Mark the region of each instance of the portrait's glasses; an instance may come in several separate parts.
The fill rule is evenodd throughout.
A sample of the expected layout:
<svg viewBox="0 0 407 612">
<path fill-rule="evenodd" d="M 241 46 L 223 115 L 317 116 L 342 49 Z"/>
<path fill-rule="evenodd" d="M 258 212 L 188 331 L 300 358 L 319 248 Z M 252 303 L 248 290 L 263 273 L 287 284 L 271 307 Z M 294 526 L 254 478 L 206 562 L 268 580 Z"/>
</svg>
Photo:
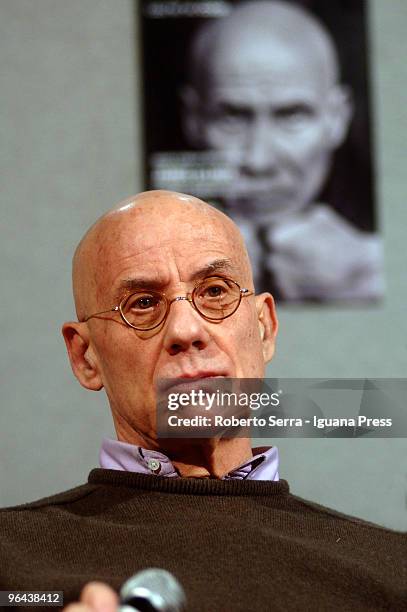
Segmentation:
<svg viewBox="0 0 407 612">
<path fill-rule="evenodd" d="M 184 296 L 178 296 L 170 300 L 163 293 L 153 290 L 138 290 L 124 297 L 117 306 L 108 310 L 95 313 L 84 318 L 83 322 L 102 314 L 118 311 L 126 324 L 134 329 L 142 331 L 152 330 L 162 324 L 167 317 L 172 303 L 177 301 L 186 300 L 205 319 L 212 321 L 219 321 L 227 318 L 234 314 L 240 305 L 242 298 L 254 294 L 249 289 L 241 288 L 233 279 L 215 276 L 210 276 L 197 283 L 192 292 Z"/>
</svg>

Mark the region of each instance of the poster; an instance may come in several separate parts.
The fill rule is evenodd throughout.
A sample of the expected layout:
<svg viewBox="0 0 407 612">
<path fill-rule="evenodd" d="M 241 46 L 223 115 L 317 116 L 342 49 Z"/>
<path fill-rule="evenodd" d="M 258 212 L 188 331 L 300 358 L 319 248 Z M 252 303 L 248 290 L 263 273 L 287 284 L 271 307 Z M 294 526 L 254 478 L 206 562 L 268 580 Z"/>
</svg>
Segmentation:
<svg viewBox="0 0 407 612">
<path fill-rule="evenodd" d="M 369 90 L 369 56 L 365 2 L 344 0 L 288 2 L 164 1 L 144 0 L 138 4 L 142 35 L 143 113 L 145 157 L 145 186 L 149 189 L 167 189 L 193 194 L 216 205 L 237 222 L 248 246 L 257 291 L 270 291 L 279 303 L 362 304 L 380 301 L 384 293 L 381 240 L 376 209 L 372 127 Z"/>
</svg>

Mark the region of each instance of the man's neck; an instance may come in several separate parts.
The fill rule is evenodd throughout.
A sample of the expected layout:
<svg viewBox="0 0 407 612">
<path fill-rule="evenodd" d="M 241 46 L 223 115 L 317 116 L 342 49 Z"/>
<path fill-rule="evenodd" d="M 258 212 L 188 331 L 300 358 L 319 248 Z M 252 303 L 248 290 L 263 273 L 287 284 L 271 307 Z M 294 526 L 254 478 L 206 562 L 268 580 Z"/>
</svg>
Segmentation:
<svg viewBox="0 0 407 612">
<path fill-rule="evenodd" d="M 193 478 L 221 478 L 243 463 L 251 459 L 252 455 L 250 438 L 223 438 L 193 439 L 162 439 L 156 440 L 148 439 L 136 432 L 125 432 L 117 429 L 118 440 L 139 446 L 145 449 L 160 451 L 167 455 L 181 476 Z"/>
<path fill-rule="evenodd" d="M 171 459 L 174 466 L 178 471 L 182 477 L 208 478 L 221 478 L 240 465 L 252 457 L 251 442 L 250 438 L 234 438 L 230 439 L 222 439 L 194 440 L 187 445 L 174 449 L 166 448 L 167 454 Z"/>
</svg>

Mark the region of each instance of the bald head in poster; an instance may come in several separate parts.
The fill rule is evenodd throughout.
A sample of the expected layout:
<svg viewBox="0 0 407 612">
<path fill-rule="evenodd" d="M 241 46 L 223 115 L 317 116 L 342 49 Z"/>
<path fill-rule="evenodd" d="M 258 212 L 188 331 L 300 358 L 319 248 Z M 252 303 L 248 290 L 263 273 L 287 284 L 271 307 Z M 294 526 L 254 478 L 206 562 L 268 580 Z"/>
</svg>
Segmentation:
<svg viewBox="0 0 407 612">
<path fill-rule="evenodd" d="M 184 132 L 192 145 L 219 153 L 233 175 L 222 195 L 225 209 L 239 224 L 246 238 L 258 283 L 266 267 L 272 272 L 282 297 L 296 300 L 304 298 L 319 299 L 365 298 L 377 296 L 377 245 L 367 244 L 364 236 L 328 207 L 316 203 L 331 169 L 333 154 L 346 138 L 353 110 L 351 90 L 341 83 L 337 55 L 330 33 L 316 18 L 299 5 L 278 0 L 240 2 L 226 17 L 209 21 L 198 30 L 191 46 L 187 84 L 182 91 Z M 372 265 L 375 269 L 375 281 L 367 280 Z M 345 252 L 345 261 L 339 259 L 339 252 Z"/>
<path fill-rule="evenodd" d="M 246 3 L 237 7 L 228 17 L 210 22 L 199 31 L 192 48 L 189 83 L 184 92 L 186 108 L 185 129 L 192 143 L 225 152 L 237 171 L 237 180 L 227 206 L 244 215 L 248 213 L 264 223 L 280 216 L 303 210 L 319 193 L 330 168 L 332 153 L 343 141 L 346 135 L 351 114 L 350 90 L 338 83 L 338 63 L 331 39 L 325 28 L 303 9 L 285 2 L 263 1 Z"/>
</svg>

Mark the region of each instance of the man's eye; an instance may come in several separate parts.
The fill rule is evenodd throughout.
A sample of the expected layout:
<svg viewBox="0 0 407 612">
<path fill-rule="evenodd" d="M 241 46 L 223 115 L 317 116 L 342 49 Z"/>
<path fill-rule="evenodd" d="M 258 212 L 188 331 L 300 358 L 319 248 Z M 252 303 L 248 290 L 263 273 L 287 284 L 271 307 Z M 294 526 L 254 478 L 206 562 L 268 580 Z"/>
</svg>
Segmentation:
<svg viewBox="0 0 407 612">
<path fill-rule="evenodd" d="M 244 128 L 249 124 L 252 118 L 251 112 L 246 109 L 235 107 L 225 104 L 223 104 L 214 111 L 212 118 L 221 129 L 233 131 Z"/>
<path fill-rule="evenodd" d="M 275 109 L 273 114 L 275 119 L 281 123 L 294 126 L 299 125 L 313 118 L 315 114 L 314 109 L 307 105 L 298 104 L 279 108 Z"/>
<path fill-rule="evenodd" d="M 135 299 L 131 302 L 130 307 L 134 310 L 145 310 L 156 307 L 159 303 L 159 299 L 154 296 L 143 296 Z"/>
<path fill-rule="evenodd" d="M 221 297 L 223 296 L 225 292 L 225 288 L 221 286 L 217 285 L 212 285 L 214 286 L 207 287 L 205 290 L 206 297 L 212 298 L 216 298 Z"/>
</svg>

